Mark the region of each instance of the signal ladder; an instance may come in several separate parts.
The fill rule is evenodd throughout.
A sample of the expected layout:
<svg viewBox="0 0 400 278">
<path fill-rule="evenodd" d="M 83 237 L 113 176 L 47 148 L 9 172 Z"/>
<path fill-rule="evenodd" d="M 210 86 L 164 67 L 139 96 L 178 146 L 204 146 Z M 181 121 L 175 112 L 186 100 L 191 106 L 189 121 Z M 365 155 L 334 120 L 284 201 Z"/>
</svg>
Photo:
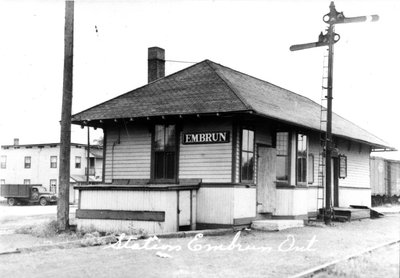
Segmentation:
<svg viewBox="0 0 400 278">
<path fill-rule="evenodd" d="M 325 188 L 326 184 L 325 175 L 325 167 L 326 169 L 325 160 L 326 141 L 327 117 L 327 100 L 328 78 L 328 52 L 324 53 L 323 64 L 322 88 L 321 92 L 320 115 L 320 145 L 318 161 L 318 177 L 316 197 L 316 213 L 314 217 L 310 217 L 309 220 L 314 221 L 323 221 L 322 212 L 324 208 L 325 202 Z"/>
</svg>

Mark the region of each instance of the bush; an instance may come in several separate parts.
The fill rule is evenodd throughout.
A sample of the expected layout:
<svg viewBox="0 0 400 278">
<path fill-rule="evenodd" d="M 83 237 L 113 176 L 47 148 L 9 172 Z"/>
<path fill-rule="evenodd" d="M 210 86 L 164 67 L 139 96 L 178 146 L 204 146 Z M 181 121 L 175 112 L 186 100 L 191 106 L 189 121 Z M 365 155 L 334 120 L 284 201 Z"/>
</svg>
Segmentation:
<svg viewBox="0 0 400 278">
<path fill-rule="evenodd" d="M 381 206 L 387 204 L 400 204 L 400 200 L 399 196 L 395 195 L 394 196 L 382 195 L 374 195 L 371 197 L 371 201 L 372 207 Z"/>
</svg>

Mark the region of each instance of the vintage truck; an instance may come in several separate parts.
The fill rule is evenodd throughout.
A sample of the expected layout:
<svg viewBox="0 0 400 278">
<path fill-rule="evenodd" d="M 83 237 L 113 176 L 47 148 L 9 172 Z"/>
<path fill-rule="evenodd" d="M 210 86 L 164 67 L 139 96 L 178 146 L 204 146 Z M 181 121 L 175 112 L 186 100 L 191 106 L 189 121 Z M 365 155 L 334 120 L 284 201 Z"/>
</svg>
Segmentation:
<svg viewBox="0 0 400 278">
<path fill-rule="evenodd" d="M 22 204 L 26 204 L 30 203 L 31 204 L 38 203 L 43 206 L 48 204 L 57 202 L 57 196 L 53 193 L 47 191 L 42 185 L 38 184 L 3 184 L 1 186 L 0 195 L 7 199 L 8 205 L 13 206 L 19 203 Z"/>
</svg>

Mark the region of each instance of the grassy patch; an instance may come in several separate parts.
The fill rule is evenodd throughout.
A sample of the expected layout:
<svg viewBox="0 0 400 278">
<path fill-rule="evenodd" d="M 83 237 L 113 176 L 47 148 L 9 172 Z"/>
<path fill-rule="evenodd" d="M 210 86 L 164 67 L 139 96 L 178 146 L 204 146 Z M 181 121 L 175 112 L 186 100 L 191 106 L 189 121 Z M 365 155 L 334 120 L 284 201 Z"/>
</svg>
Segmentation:
<svg viewBox="0 0 400 278">
<path fill-rule="evenodd" d="M 85 229 L 74 231 L 60 232 L 58 229 L 58 225 L 56 220 L 52 220 L 46 222 L 23 226 L 15 230 L 15 234 L 28 234 L 40 238 L 48 239 L 50 243 L 51 242 L 64 242 L 68 241 L 81 240 L 81 246 L 89 246 L 104 245 L 117 240 L 113 233 L 101 233 L 97 231 L 92 227 Z M 104 236 L 109 236 L 105 238 Z"/>
<path fill-rule="evenodd" d="M 36 237 L 47 238 L 56 236 L 58 233 L 58 227 L 57 222 L 56 220 L 52 220 L 50 221 L 44 222 L 39 224 L 22 226 L 22 227 L 16 229 L 14 233 L 21 234 L 30 234 L 36 236 Z"/>
</svg>

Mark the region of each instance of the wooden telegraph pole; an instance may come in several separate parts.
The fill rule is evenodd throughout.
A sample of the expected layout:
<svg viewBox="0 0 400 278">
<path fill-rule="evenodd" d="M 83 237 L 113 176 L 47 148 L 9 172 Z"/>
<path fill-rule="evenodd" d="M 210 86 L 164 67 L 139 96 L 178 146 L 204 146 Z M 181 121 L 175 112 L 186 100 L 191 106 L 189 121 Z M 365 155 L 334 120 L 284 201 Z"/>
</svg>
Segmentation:
<svg viewBox="0 0 400 278">
<path fill-rule="evenodd" d="M 379 19 L 378 15 L 373 15 L 369 17 L 365 16 L 346 18 L 342 12 L 338 13 L 335 8 L 333 0 L 330 5 L 330 12 L 323 17 L 323 21 L 329 25 L 325 36 L 321 33 L 317 42 L 295 45 L 291 46 L 289 50 L 293 51 L 316 47 L 323 46 L 328 46 L 328 76 L 327 89 L 327 96 L 326 94 L 327 102 L 327 121 L 325 139 L 325 173 L 326 171 L 325 180 L 325 203 L 324 218 L 325 224 L 329 225 L 331 223 L 332 215 L 332 181 L 331 162 L 333 146 L 332 141 L 332 107 L 333 75 L 333 64 L 334 44 L 341 39 L 339 35 L 335 33 L 334 28 L 336 24 L 346 23 L 363 22 L 368 20 L 372 21 L 376 21 Z"/>
<path fill-rule="evenodd" d="M 87 128 L 87 162 L 86 179 L 86 184 L 89 185 L 89 177 L 90 161 L 90 129 L 88 125 Z"/>
<path fill-rule="evenodd" d="M 74 7 L 74 0 L 66 0 L 65 13 L 64 51 L 64 62 L 63 85 L 62 110 L 61 117 L 60 155 L 59 186 L 59 197 L 57 205 L 57 217 L 58 227 L 60 231 L 66 231 L 69 227 L 69 197 L 70 175 L 70 157 L 71 135 L 71 122 L 72 100 L 73 74 L 73 41 Z"/>
</svg>

